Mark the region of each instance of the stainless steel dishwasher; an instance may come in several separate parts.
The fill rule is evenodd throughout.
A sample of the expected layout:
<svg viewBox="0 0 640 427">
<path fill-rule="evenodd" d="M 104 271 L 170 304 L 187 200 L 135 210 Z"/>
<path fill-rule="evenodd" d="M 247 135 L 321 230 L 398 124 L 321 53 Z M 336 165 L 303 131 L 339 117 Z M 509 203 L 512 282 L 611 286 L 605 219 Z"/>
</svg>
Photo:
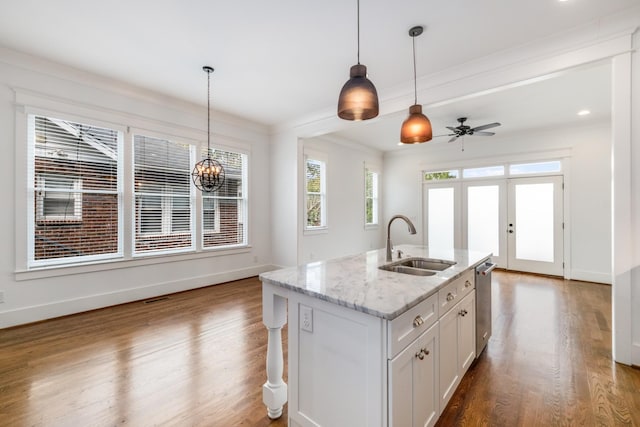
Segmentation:
<svg viewBox="0 0 640 427">
<path fill-rule="evenodd" d="M 492 301 L 492 293 L 491 289 L 492 285 L 491 272 L 496 268 L 497 264 L 487 261 L 475 268 L 476 276 L 475 282 L 476 294 L 476 358 L 480 356 L 491 336 L 492 330 L 492 311 L 491 307 Z"/>
</svg>

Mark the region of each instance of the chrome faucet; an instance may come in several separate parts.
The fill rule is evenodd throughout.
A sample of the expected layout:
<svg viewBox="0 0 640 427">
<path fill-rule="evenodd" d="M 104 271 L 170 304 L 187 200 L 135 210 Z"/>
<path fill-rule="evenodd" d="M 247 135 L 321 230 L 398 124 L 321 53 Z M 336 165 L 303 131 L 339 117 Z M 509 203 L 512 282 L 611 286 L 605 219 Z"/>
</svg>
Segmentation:
<svg viewBox="0 0 640 427">
<path fill-rule="evenodd" d="M 386 262 L 392 261 L 392 245 L 390 235 L 390 231 L 391 225 L 394 220 L 399 218 L 403 220 L 407 223 L 410 234 L 416 234 L 416 230 L 415 227 L 408 217 L 401 215 L 394 215 L 390 220 L 388 224 L 387 232 L 386 249 Z"/>
</svg>

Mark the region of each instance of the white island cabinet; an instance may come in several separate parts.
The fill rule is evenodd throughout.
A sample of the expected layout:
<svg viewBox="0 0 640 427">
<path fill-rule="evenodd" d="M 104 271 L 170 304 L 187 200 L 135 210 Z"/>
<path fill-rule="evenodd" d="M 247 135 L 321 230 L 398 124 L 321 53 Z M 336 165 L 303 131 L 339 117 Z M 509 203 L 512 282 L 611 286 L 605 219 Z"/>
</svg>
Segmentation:
<svg viewBox="0 0 640 427">
<path fill-rule="evenodd" d="M 385 251 L 381 250 L 262 274 L 263 290 L 263 321 L 268 329 L 267 380 L 263 387 L 263 400 L 272 419 L 282 415 L 282 406 L 288 401 L 289 426 L 367 427 L 376 426 L 433 426 L 475 356 L 475 298 L 473 269 L 491 255 L 463 250 L 435 251 L 423 246 L 401 245 L 405 258 L 412 257 L 451 260 L 454 265 L 431 276 L 416 276 L 378 269 L 385 263 Z M 288 386 L 283 380 L 283 353 L 280 330 L 288 320 Z"/>
</svg>

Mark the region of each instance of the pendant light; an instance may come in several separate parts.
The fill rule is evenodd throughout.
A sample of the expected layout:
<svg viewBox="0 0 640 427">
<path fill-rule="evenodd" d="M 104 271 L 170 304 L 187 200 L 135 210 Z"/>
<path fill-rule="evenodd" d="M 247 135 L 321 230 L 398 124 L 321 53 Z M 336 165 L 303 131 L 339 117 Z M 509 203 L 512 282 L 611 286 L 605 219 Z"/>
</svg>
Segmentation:
<svg viewBox="0 0 640 427">
<path fill-rule="evenodd" d="M 375 87 L 371 81 L 366 77 L 367 69 L 365 65 L 360 64 L 360 13 L 359 0 L 357 0 L 357 64 L 350 67 L 350 78 L 343 86 L 339 96 L 338 105 L 338 115 L 341 119 L 356 121 L 372 119 L 378 115 L 379 111 L 379 105 L 377 92 Z"/>
<path fill-rule="evenodd" d="M 415 42 L 415 38 L 423 33 L 423 26 L 415 26 L 409 30 L 409 34 L 412 38 L 413 46 L 414 83 L 414 103 L 409 110 L 409 117 L 403 123 L 401 129 L 401 137 L 400 139 L 403 144 L 423 143 L 432 140 L 432 128 L 429 120 L 422 112 L 422 105 L 417 103 L 417 80 L 416 65 Z"/>
<path fill-rule="evenodd" d="M 192 172 L 192 179 L 194 184 L 200 191 L 209 193 L 214 192 L 221 188 L 225 180 L 225 172 L 223 166 L 217 161 L 211 158 L 210 139 L 211 130 L 210 129 L 210 76 L 214 69 L 209 66 L 204 66 L 203 69 L 207 74 L 207 108 L 208 112 L 207 123 L 207 157 L 196 164 Z"/>
</svg>

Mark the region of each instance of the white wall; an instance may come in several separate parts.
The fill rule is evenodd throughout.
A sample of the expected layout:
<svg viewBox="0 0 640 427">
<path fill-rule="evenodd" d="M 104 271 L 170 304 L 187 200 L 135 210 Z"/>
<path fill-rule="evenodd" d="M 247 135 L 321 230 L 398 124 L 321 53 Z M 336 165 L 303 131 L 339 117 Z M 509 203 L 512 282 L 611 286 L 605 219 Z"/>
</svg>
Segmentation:
<svg viewBox="0 0 640 427">
<path fill-rule="evenodd" d="M 304 234 L 303 229 L 304 220 L 300 220 L 300 250 L 298 262 L 303 263 L 318 260 L 333 258 L 383 247 L 381 230 L 385 227 L 381 224 L 376 227 L 365 228 L 364 209 L 364 163 L 371 167 L 377 166 L 382 171 L 382 153 L 377 151 L 365 148 L 353 142 L 318 137 L 303 140 L 302 157 L 306 149 L 324 154 L 327 158 L 327 219 L 328 227 L 326 232 Z M 304 167 L 300 171 L 300 189 L 304 190 Z M 300 193 L 299 199 L 304 201 L 304 194 Z M 381 182 L 385 180 L 384 173 L 380 177 Z M 380 194 L 381 200 L 385 196 Z M 382 211 L 379 218 L 382 220 Z"/>
<path fill-rule="evenodd" d="M 255 275 L 271 268 L 271 254 L 269 180 L 269 165 L 262 160 L 269 158 L 268 132 L 265 127 L 235 117 L 213 112 L 212 117 L 212 144 L 221 139 L 227 148 L 241 147 L 250 150 L 249 171 L 249 247 L 241 250 L 178 255 L 124 261 L 95 266 L 57 268 L 48 271 L 19 272 L 16 260 L 24 257 L 26 234 L 19 226 L 14 234 L 14 227 L 24 221 L 22 210 L 16 213 L 14 205 L 24 208 L 26 189 L 16 184 L 16 174 L 26 173 L 26 164 L 14 164 L 24 150 L 26 141 L 15 137 L 24 134 L 24 129 L 16 129 L 16 120 L 24 107 L 15 103 L 17 90 L 21 97 L 43 105 L 26 105 L 63 113 L 72 110 L 87 117 L 121 125 L 177 134 L 183 132 L 197 135 L 199 140 L 206 141 L 206 108 L 147 92 L 99 77 L 0 48 L 0 142 L 3 154 L 0 158 L 0 197 L 6 204 L 0 215 L 0 289 L 4 294 L 4 302 L 0 304 L 0 328 L 86 310 Z"/>
<path fill-rule="evenodd" d="M 271 136 L 270 168 L 269 175 L 271 206 L 271 232 L 272 238 L 271 247 L 272 261 L 275 265 L 283 267 L 297 265 L 298 231 L 297 227 L 298 221 L 298 202 L 297 198 L 298 182 L 299 145 L 297 135 L 293 129 L 276 133 Z"/>
<path fill-rule="evenodd" d="M 632 116 L 631 123 L 631 181 L 631 210 L 633 253 L 631 276 L 632 338 L 632 363 L 640 367 L 640 54 L 637 49 L 640 49 L 640 33 L 636 31 L 634 38 L 634 46 L 636 50 L 632 55 L 632 68 L 631 83 L 632 95 L 631 112 Z"/>
<path fill-rule="evenodd" d="M 570 228 L 570 245 L 571 249 L 568 275 L 575 279 L 611 283 L 611 187 L 610 124 L 607 122 L 581 126 L 529 131 L 521 135 L 485 137 L 470 137 L 466 139 L 464 153 L 460 148 L 460 144 L 430 143 L 387 154 L 384 161 L 385 187 L 384 211 L 389 215 L 399 213 L 409 216 L 418 227 L 418 234 L 410 237 L 403 228 L 392 231 L 396 243 L 424 243 L 421 171 L 426 169 L 472 165 L 489 165 L 510 160 L 535 159 L 546 156 L 545 152 L 570 152 L 570 170 L 566 186 L 570 194 L 570 206 L 565 208 L 566 219 Z"/>
</svg>

